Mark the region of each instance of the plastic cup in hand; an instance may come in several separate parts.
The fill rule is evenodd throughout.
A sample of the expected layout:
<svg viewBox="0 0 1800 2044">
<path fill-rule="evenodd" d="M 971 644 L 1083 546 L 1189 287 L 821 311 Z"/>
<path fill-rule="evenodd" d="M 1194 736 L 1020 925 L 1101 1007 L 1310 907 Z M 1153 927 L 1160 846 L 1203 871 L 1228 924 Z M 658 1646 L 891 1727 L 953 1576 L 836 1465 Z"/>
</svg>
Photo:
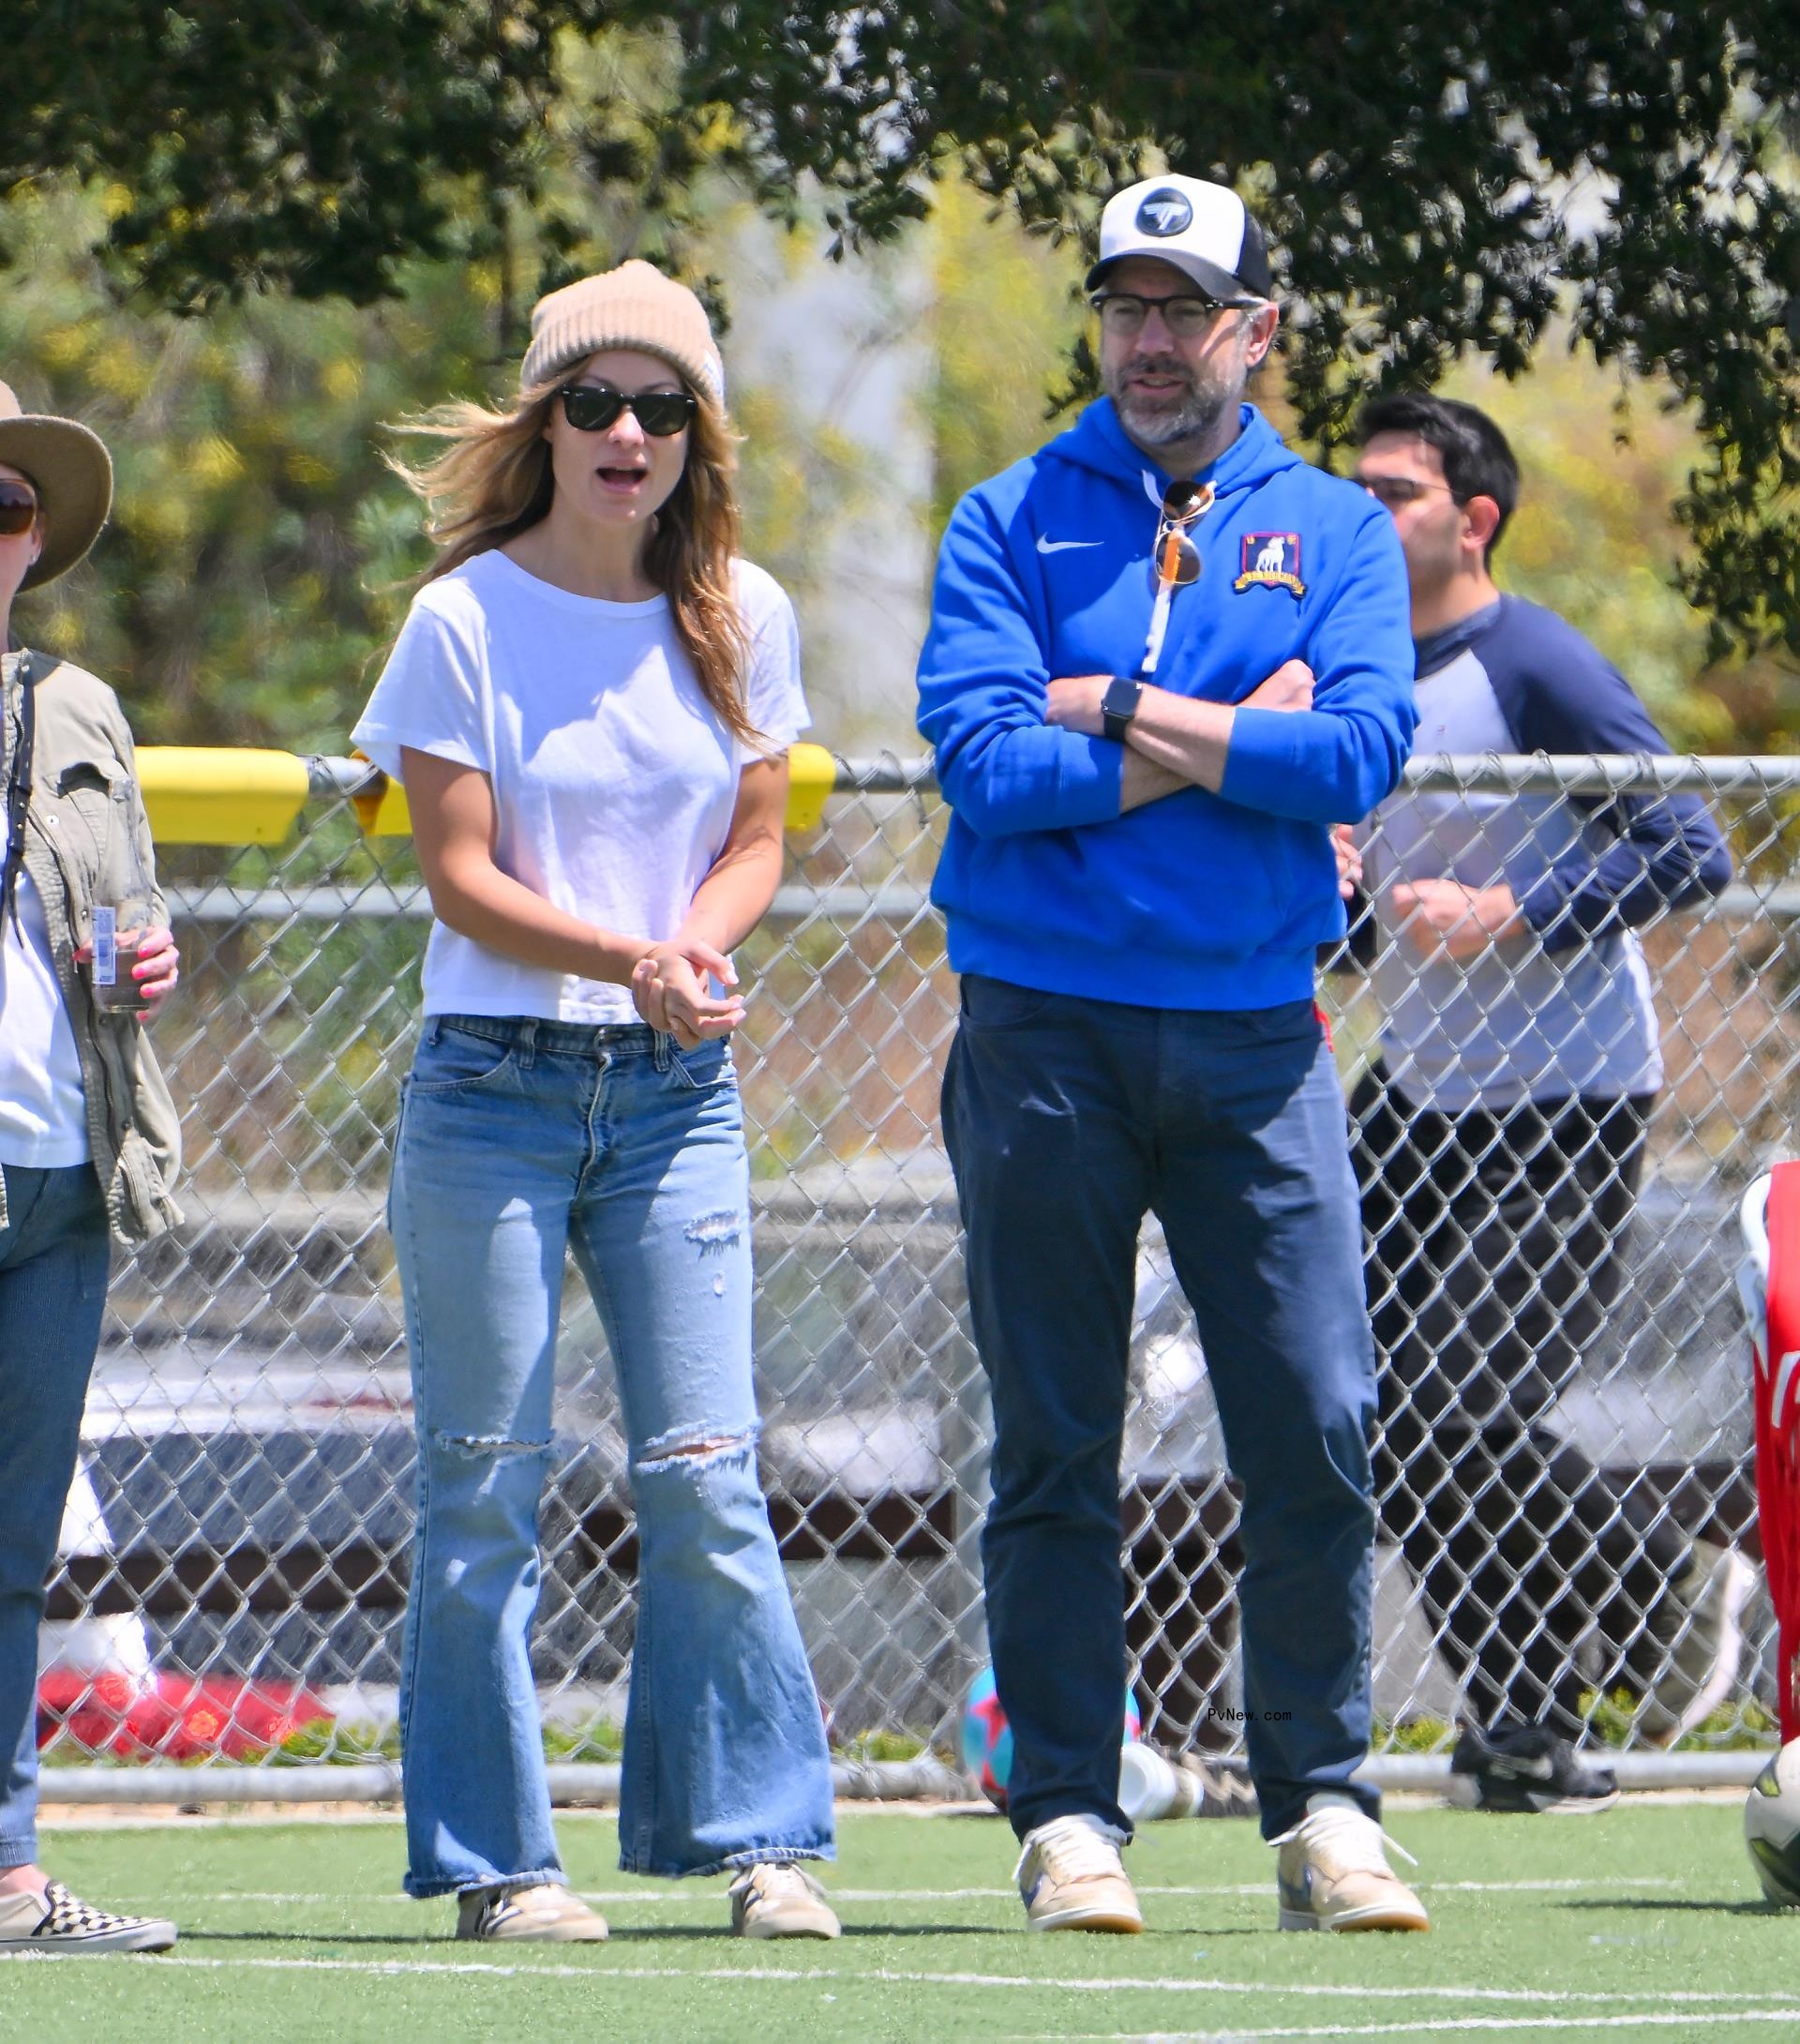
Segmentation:
<svg viewBox="0 0 1800 2044">
<path fill-rule="evenodd" d="M 138 909 L 130 925 L 120 930 L 121 909 L 110 905 L 94 909 L 92 935 L 86 965 L 95 1005 L 103 1012 L 133 1014 L 146 1012 L 150 1005 L 133 973 L 145 924 L 145 911 Z"/>
<path fill-rule="evenodd" d="M 142 937 L 157 918 L 145 837 L 140 830 L 141 803 L 134 782 L 122 775 L 112 784 L 106 821 L 109 870 L 124 873 L 121 898 L 95 906 L 85 964 L 95 1005 L 106 1013 L 143 1014 L 150 1007 L 133 972 Z"/>
</svg>

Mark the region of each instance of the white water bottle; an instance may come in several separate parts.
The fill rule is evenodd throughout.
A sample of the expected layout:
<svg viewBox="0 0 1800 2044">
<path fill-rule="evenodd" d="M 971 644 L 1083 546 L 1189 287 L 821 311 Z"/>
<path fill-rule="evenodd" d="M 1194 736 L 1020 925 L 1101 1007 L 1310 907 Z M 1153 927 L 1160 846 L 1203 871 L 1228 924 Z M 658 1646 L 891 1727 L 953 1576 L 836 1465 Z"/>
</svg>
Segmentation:
<svg viewBox="0 0 1800 2044">
<path fill-rule="evenodd" d="M 1134 1740 L 1122 1746 L 1120 1757 L 1118 1802 L 1132 1823 L 1195 1815 L 1202 1791 L 1201 1783 L 1148 1745 Z"/>
</svg>

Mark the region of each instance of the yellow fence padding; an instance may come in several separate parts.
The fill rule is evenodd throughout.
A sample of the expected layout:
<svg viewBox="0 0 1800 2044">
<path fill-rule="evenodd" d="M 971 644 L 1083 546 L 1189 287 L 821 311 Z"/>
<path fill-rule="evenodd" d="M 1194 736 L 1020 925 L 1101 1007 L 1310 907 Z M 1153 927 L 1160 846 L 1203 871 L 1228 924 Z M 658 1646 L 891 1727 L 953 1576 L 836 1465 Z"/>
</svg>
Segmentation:
<svg viewBox="0 0 1800 2044">
<path fill-rule="evenodd" d="M 145 746 L 137 750 L 139 776 L 154 836 L 164 844 L 264 844 L 279 842 L 288 836 L 310 793 L 307 761 L 290 753 L 265 749 Z"/>
<path fill-rule="evenodd" d="M 826 800 L 835 786 L 837 768 L 834 757 L 826 748 L 802 742 L 788 748 L 789 782 L 785 824 L 788 831 L 810 831 L 819 824 Z"/>
<path fill-rule="evenodd" d="M 268 844 L 283 841 L 292 831 L 312 790 L 308 761 L 299 756 L 269 749 L 146 746 L 138 749 L 139 774 L 154 834 L 159 844 Z M 789 788 L 785 821 L 788 831 L 807 832 L 817 828 L 837 778 L 837 761 L 826 748 L 802 743 L 788 748 Z M 362 829 L 369 836 L 405 836 L 412 829 L 404 787 L 371 769 L 368 785 L 351 798 Z"/>
<path fill-rule="evenodd" d="M 412 826 L 405 789 L 401 782 L 378 772 L 369 785 L 351 798 L 364 834 L 371 836 L 402 836 L 411 834 Z"/>
</svg>

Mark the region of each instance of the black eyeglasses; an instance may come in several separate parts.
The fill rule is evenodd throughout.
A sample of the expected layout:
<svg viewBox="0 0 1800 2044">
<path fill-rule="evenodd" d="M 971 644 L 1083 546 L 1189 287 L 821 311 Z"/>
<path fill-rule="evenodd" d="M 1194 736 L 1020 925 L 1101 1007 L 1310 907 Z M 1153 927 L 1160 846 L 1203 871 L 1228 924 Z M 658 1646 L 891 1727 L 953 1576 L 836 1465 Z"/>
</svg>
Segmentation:
<svg viewBox="0 0 1800 2044">
<path fill-rule="evenodd" d="M 691 393 L 656 391 L 629 394 L 603 385 L 578 384 L 564 386 L 558 391 L 567 422 L 582 432 L 600 432 L 611 428 L 627 409 L 634 414 L 645 434 L 654 437 L 676 436 L 692 423 L 698 410 L 698 400 Z"/>
<path fill-rule="evenodd" d="M 15 480 L 0 480 L 0 535 L 16 536 L 31 530 L 38 515 L 39 503 L 37 494 L 29 485 Z"/>
<path fill-rule="evenodd" d="M 1143 329 L 1149 308 L 1157 308 L 1171 334 L 1179 338 L 1193 338 L 1208 330 L 1222 311 L 1258 303 L 1248 299 L 1224 301 L 1193 293 L 1164 295 L 1102 292 L 1089 300 L 1105 331 L 1123 337 L 1134 336 Z"/>
<path fill-rule="evenodd" d="M 1390 511 L 1405 507 L 1428 492 L 1440 491 L 1448 494 L 1458 503 L 1465 502 L 1447 484 L 1397 476 L 1358 474 L 1351 478 Z"/>
</svg>

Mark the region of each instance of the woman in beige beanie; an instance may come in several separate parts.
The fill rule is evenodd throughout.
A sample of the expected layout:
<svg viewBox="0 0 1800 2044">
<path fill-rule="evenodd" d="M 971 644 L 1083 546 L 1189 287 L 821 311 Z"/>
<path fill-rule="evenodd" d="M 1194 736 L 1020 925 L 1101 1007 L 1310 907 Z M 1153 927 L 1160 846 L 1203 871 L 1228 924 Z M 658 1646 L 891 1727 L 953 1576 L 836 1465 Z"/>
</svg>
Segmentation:
<svg viewBox="0 0 1800 2044">
<path fill-rule="evenodd" d="M 729 954 L 767 911 L 780 875 L 788 744 L 806 725 L 792 609 L 777 584 L 740 558 L 721 368 L 704 310 L 693 294 L 638 261 L 548 295 L 536 308 L 518 402 L 499 413 L 465 404 L 425 422 L 449 447 L 410 478 L 432 508 L 439 552 L 354 735 L 368 756 L 404 782 L 435 916 L 424 969 L 424 1025 L 397 1133 L 390 1211 L 405 1302 L 419 1439 L 420 1499 L 401 1674 L 410 1894 L 458 1894 L 459 1937 L 591 1941 L 607 1926 L 567 1889 L 555 1844 L 528 1645 L 538 1587 L 536 1514 L 553 1447 L 553 1375 L 564 1252 L 572 1247 L 605 1326 L 618 1377 L 640 1557 L 619 1828 L 623 1869 L 660 1876 L 730 1871 L 733 1930 L 752 1937 L 837 1935 L 838 1922 L 802 1861 L 832 1856 L 831 1779 L 820 1713 L 756 1473 L 747 1159 L 728 1037 L 744 1013 Z"/>
</svg>

